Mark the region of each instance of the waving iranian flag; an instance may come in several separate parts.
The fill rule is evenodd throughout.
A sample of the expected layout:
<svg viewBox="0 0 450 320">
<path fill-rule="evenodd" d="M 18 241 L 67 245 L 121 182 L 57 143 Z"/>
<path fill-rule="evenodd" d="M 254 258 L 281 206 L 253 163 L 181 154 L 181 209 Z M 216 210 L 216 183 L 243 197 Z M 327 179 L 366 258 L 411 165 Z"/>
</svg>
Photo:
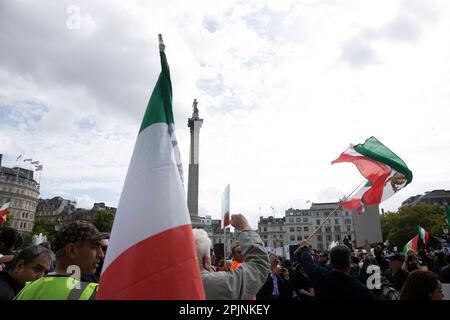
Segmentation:
<svg viewBox="0 0 450 320">
<path fill-rule="evenodd" d="M 417 235 L 409 241 L 408 242 L 404 247 L 403 250 L 403 254 L 406 255 L 409 250 L 411 250 L 415 252 L 417 252 L 418 248 L 418 245 L 419 235 Z"/>
<path fill-rule="evenodd" d="M 420 236 L 420 237 L 422 240 L 425 246 L 427 246 L 429 238 L 429 234 L 423 227 L 419 226 L 418 227 L 419 232 Z"/>
<path fill-rule="evenodd" d="M 98 299 L 144 300 L 187 300 L 204 299 L 204 292 L 197 259 L 195 246 L 182 177 L 182 166 L 174 130 L 174 120 L 172 108 L 172 89 L 169 69 L 164 50 L 164 46 L 160 35 L 160 57 L 162 70 L 151 96 L 140 128 L 115 217 L 99 286 Z"/>
<path fill-rule="evenodd" d="M 396 193 L 407 185 L 412 181 L 412 173 L 409 169 L 404 161 L 374 137 L 370 137 L 362 144 L 352 145 L 331 163 L 348 162 L 354 163 L 360 172 L 367 180 L 359 190 L 349 199 L 341 203 L 342 206 L 350 210 L 357 208 L 359 213 L 362 213 L 364 207 L 373 204 L 378 204 Z"/>
<path fill-rule="evenodd" d="M 5 203 L 1 205 L 0 210 L 0 224 L 4 223 L 8 220 L 6 220 L 6 216 L 8 213 L 8 209 L 10 205 L 10 199 L 7 199 Z"/>
</svg>

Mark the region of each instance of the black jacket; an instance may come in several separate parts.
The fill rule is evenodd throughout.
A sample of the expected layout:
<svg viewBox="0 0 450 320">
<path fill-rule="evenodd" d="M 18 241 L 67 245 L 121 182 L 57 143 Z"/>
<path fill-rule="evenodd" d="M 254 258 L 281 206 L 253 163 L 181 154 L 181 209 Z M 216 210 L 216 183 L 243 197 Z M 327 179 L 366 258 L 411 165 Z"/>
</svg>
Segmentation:
<svg viewBox="0 0 450 320">
<path fill-rule="evenodd" d="M 20 289 L 14 279 L 7 272 L 3 271 L 1 272 L 0 273 L 0 300 L 10 300 L 12 299 L 19 293 Z"/>
<path fill-rule="evenodd" d="M 443 283 L 450 283 L 450 265 L 446 265 L 448 266 L 443 267 L 440 272 L 439 275 L 440 281 Z"/>
<path fill-rule="evenodd" d="M 374 298 L 368 289 L 357 280 L 349 275 L 339 271 L 331 270 L 318 266 L 318 264 L 314 262 L 307 248 L 303 248 L 300 252 L 298 257 L 303 266 L 308 278 L 315 290 L 315 295 L 318 300 L 373 300 Z"/>
<path fill-rule="evenodd" d="M 259 291 L 256 296 L 256 300 L 269 300 L 273 299 L 272 295 L 273 287 L 273 280 L 270 274 L 269 273 L 267 280 Z M 277 280 L 277 284 L 279 293 L 280 294 L 279 299 L 282 300 L 288 300 L 292 297 L 292 293 L 291 291 L 289 295 L 289 286 L 288 281 L 283 279 L 278 275 L 276 276 Z"/>
<path fill-rule="evenodd" d="M 387 270 L 385 274 L 386 279 L 390 282 L 392 287 L 398 291 L 400 292 L 407 278 L 409 273 L 403 269 L 400 269 L 397 273 L 393 273 L 391 270 Z"/>
</svg>

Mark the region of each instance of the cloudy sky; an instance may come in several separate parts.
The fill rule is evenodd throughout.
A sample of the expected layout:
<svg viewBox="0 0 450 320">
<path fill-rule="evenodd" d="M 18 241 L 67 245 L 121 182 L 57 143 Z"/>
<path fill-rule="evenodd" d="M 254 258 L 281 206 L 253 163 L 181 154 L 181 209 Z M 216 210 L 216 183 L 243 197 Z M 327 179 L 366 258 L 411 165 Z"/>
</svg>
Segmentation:
<svg viewBox="0 0 450 320">
<path fill-rule="evenodd" d="M 450 189 L 450 2 L 445 0 L 389 0 L 367 1 L 354 0 L 136 1 L 41 1 L 5 0 L 0 2 L 0 153 L 4 154 L 3 165 L 14 166 L 18 154 L 43 162 L 41 198 L 60 196 L 77 200 L 80 207 L 91 207 L 93 203 L 102 201 L 111 206 L 117 205 L 139 127 L 150 95 L 160 71 L 157 34 L 163 33 L 173 82 L 175 121 L 186 177 L 189 153 L 189 131 L 186 120 L 192 112 L 192 100 L 198 98 L 200 115 L 204 120 L 200 138 L 200 213 L 220 217 L 220 196 L 226 184 L 231 183 L 231 210 L 248 214 L 254 227 L 260 214 L 281 217 L 287 207 L 308 208 L 306 201 L 316 202 L 335 201 L 355 188 L 363 180 L 352 164 L 330 164 L 351 143 L 361 143 L 372 134 L 404 159 L 414 174 L 413 183 L 380 206 L 393 211 L 409 196 L 435 189 Z"/>
</svg>

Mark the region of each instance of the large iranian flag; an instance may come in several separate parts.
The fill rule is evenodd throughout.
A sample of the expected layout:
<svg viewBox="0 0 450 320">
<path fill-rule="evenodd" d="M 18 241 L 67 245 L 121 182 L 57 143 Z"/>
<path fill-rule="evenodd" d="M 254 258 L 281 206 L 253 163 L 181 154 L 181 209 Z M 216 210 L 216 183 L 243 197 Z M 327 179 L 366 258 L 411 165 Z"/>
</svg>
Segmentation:
<svg viewBox="0 0 450 320">
<path fill-rule="evenodd" d="M 404 247 L 403 250 L 403 254 L 406 255 L 409 250 L 411 250 L 415 252 L 417 252 L 418 247 L 418 243 L 419 237 L 421 235 L 417 235 L 409 241 L 408 242 Z"/>
<path fill-rule="evenodd" d="M 10 199 L 7 199 L 5 203 L 1 205 L 0 210 L 0 224 L 6 223 L 7 222 L 7 218 L 6 217 L 8 213 L 8 209 L 10 205 Z"/>
<path fill-rule="evenodd" d="M 190 218 L 188 211 L 182 179 L 182 168 L 178 149 L 174 133 L 174 119 L 172 109 L 172 90 L 169 69 L 164 51 L 164 46 L 160 35 L 160 56 L 162 69 L 146 110 L 132 156 L 112 229 L 109 245 L 102 272 L 97 299 L 204 299 L 204 291 L 198 265 Z"/>
<path fill-rule="evenodd" d="M 347 200 L 342 202 L 341 205 L 350 210 L 357 208 L 360 214 L 365 206 L 382 202 L 409 184 L 412 180 L 412 173 L 409 169 L 404 161 L 374 137 L 370 137 L 362 144 L 352 145 L 331 163 L 350 162 L 354 163 L 360 172 L 367 180 L 359 190 L 351 197 Z"/>
</svg>

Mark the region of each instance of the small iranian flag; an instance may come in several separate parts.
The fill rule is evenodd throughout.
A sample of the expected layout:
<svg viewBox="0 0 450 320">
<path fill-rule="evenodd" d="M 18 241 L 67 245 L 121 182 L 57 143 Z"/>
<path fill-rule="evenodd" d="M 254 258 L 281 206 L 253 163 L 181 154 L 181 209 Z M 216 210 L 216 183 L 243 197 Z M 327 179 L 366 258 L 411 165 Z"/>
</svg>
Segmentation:
<svg viewBox="0 0 450 320">
<path fill-rule="evenodd" d="M 429 238 L 429 234 L 423 227 L 419 226 L 418 227 L 420 237 L 422 240 L 425 246 L 427 246 Z"/>
<path fill-rule="evenodd" d="M 0 207 L 0 224 L 6 223 L 7 219 L 6 218 L 7 213 L 8 215 L 8 210 L 10 203 L 10 199 L 7 199 L 5 203 Z"/>
<path fill-rule="evenodd" d="M 417 252 L 419 236 L 421 235 L 418 235 L 413 238 L 405 245 L 403 250 L 403 254 L 406 255 L 409 250 L 411 250 L 415 252 Z"/>
<path fill-rule="evenodd" d="M 352 145 L 331 163 L 350 162 L 354 163 L 360 172 L 367 180 L 365 184 L 348 200 L 341 202 L 341 205 L 349 210 L 357 208 L 359 213 L 362 213 L 364 207 L 373 204 L 378 204 L 391 196 L 409 184 L 412 180 L 412 173 L 409 169 L 404 161 L 374 137 L 370 137 L 362 144 Z"/>
<path fill-rule="evenodd" d="M 198 263 L 195 243 L 183 185 L 181 160 L 174 130 L 174 120 L 172 106 L 172 89 L 169 68 L 164 51 L 164 45 L 160 35 L 160 58 L 162 70 L 151 96 L 139 132 L 129 166 L 112 229 L 109 244 L 102 271 L 97 299 L 106 300 L 196 300 L 205 298 Z"/>
<path fill-rule="evenodd" d="M 230 225 L 230 185 L 228 184 L 224 191 L 222 195 L 222 219 L 221 224 L 222 228 L 225 228 Z"/>
</svg>

